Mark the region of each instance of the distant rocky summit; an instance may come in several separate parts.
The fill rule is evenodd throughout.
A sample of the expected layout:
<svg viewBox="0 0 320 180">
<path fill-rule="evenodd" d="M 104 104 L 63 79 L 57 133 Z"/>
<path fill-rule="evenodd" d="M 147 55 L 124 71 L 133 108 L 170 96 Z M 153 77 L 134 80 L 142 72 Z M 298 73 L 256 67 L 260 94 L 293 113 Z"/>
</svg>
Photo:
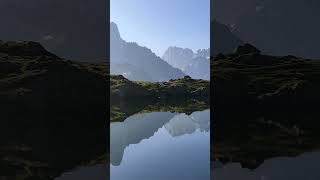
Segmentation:
<svg viewBox="0 0 320 180">
<path fill-rule="evenodd" d="M 162 58 L 164 60 L 174 67 L 178 68 L 188 75 L 195 79 L 202 79 L 209 80 L 210 78 L 210 48 L 208 49 L 200 49 L 196 52 L 193 52 L 193 50 L 187 48 L 173 47 L 169 47 L 165 52 Z"/>
<path fill-rule="evenodd" d="M 193 58 L 194 58 L 194 53 L 191 49 L 187 48 L 173 47 L 169 47 L 165 52 L 162 57 L 163 61 L 164 60 L 174 67 L 181 69 L 183 72 L 187 66 L 191 63 Z"/>
</svg>

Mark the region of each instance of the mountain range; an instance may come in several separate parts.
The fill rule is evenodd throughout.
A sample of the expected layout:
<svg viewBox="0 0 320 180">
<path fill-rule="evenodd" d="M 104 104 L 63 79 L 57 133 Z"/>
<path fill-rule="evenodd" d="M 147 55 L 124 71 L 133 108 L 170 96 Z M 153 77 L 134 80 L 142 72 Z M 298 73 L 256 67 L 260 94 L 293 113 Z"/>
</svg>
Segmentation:
<svg viewBox="0 0 320 180">
<path fill-rule="evenodd" d="M 160 81 L 167 81 L 171 79 L 176 79 L 184 77 L 186 75 L 179 69 L 173 67 L 159 57 L 149 49 L 141 46 L 136 43 L 132 42 L 127 42 L 121 38 L 117 25 L 114 23 L 110 23 L 110 74 L 122 75 L 128 79 L 138 81 L 149 81 L 153 82 Z"/>
<path fill-rule="evenodd" d="M 162 58 L 164 60 L 174 67 L 181 69 L 184 73 L 195 79 L 201 79 L 210 80 L 210 55 L 215 56 L 220 53 L 226 54 L 233 53 L 239 45 L 244 44 L 242 40 L 235 35 L 229 27 L 215 20 L 211 21 L 211 27 L 212 33 L 210 38 L 211 40 L 211 49 L 200 49 L 195 52 L 189 48 L 173 47 L 169 47 L 165 52 Z"/>
<path fill-rule="evenodd" d="M 2 27 L 0 29 L 1 39 L 5 41 L 18 41 L 23 40 L 39 42 L 47 49 L 51 52 L 61 57 L 74 60 L 83 61 L 102 61 L 106 62 L 109 56 L 109 46 L 108 21 L 109 17 L 105 9 L 109 9 L 107 2 L 95 0 L 91 1 L 79 0 L 76 4 L 69 1 L 57 0 L 31 0 L 27 2 L 22 2 L 19 0 L 3 0 L 0 7 Z M 222 43 L 218 42 L 218 37 L 228 37 L 223 35 L 214 35 L 210 37 L 215 37 L 216 45 L 212 46 L 211 50 L 218 52 Z M 212 32 L 213 34 L 220 29 L 221 25 L 213 21 Z M 226 25 L 230 23 L 221 20 L 218 17 L 217 19 Z M 148 76 L 142 70 L 141 76 Z M 231 45 L 232 51 L 235 47 Z M 134 71 L 141 71 L 141 68 Z"/>
<path fill-rule="evenodd" d="M 2 40 L 26 40 L 39 42 L 45 46 L 45 48 L 58 55 L 64 58 L 82 60 L 108 58 L 109 41 L 108 30 L 108 14 L 105 9 L 109 9 L 106 1 L 91 0 L 93 1 L 80 0 L 75 3 L 70 1 L 58 0 L 30 0 L 26 2 L 19 0 L 2 0 L 0 8 L 2 25 L 0 32 Z M 212 43 L 211 50 L 219 49 L 226 40 L 219 41 L 219 37 L 228 37 L 222 35 L 217 36 L 221 23 L 226 25 L 229 30 L 241 40 L 252 44 L 259 48 L 264 54 L 285 55 L 289 54 L 298 56 L 318 59 L 320 55 L 316 44 L 320 41 L 320 24 L 315 21 L 319 14 L 320 2 L 315 0 L 244 0 L 240 1 L 236 0 L 215 0 L 211 5 L 212 17 L 220 23 L 212 22 L 212 32 L 211 37 L 215 39 Z"/>
<path fill-rule="evenodd" d="M 141 81 L 166 81 L 170 79 L 177 79 L 187 75 L 194 79 L 199 79 L 210 80 L 210 55 L 214 56 L 220 53 L 232 53 L 238 46 L 244 43 L 233 33 L 229 27 L 215 20 L 211 22 L 212 30 L 211 40 L 213 49 L 200 49 L 195 52 L 191 49 L 172 46 L 167 49 L 161 58 L 155 55 L 150 49 L 141 46 L 133 42 L 127 42 L 122 39 L 117 25 L 114 23 L 110 23 L 110 53 L 111 61 L 110 59 L 111 74 L 122 75 L 130 80 Z"/>
</svg>

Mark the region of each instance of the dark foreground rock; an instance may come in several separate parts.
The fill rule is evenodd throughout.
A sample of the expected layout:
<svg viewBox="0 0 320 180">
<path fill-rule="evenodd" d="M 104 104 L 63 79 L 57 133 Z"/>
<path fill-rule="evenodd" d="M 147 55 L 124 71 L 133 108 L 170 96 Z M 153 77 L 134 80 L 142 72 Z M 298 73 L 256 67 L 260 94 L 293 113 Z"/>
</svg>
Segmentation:
<svg viewBox="0 0 320 180">
<path fill-rule="evenodd" d="M 292 56 L 277 57 L 260 54 L 260 51 L 249 45 L 243 45 L 234 54 L 219 55 L 218 60 L 212 59 L 211 76 L 213 94 L 211 94 L 212 116 L 212 142 L 213 146 L 212 151 L 212 160 L 220 160 L 224 162 L 241 162 L 244 167 L 255 168 L 261 164 L 265 159 L 281 156 L 295 156 L 305 152 L 320 149 L 320 144 L 318 141 L 320 134 L 318 130 L 320 123 L 318 120 L 320 116 L 317 106 L 320 101 L 320 61 L 316 60 L 310 60 Z"/>
<path fill-rule="evenodd" d="M 52 179 L 58 176 L 63 172 L 70 170 L 82 164 L 88 164 L 92 161 L 98 160 L 108 152 L 107 145 L 109 141 L 108 134 L 107 98 L 108 86 L 107 77 L 101 69 L 107 70 L 106 65 L 80 64 L 62 59 L 46 51 L 40 44 L 33 42 L 0 42 L 0 112 L 1 116 L 0 125 L 0 166 L 2 170 L 0 179 Z"/>
</svg>

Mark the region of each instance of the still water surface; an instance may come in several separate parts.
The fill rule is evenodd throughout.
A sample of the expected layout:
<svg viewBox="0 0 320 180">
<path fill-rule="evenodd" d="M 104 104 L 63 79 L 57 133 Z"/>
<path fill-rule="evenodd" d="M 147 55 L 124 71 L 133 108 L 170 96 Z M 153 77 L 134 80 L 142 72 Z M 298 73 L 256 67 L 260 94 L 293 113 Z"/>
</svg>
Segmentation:
<svg viewBox="0 0 320 180">
<path fill-rule="evenodd" d="M 209 152 L 210 148 L 210 110 L 199 112 L 195 112 L 190 115 L 182 113 L 162 112 L 142 113 L 131 116 L 123 122 L 119 122 L 111 123 L 111 139 L 110 172 L 111 180 L 139 180 L 143 179 L 162 180 L 209 180 L 210 174 Z M 211 179 L 232 180 L 281 180 L 285 179 L 296 180 L 304 179 L 309 180 L 320 180 L 319 164 L 320 160 L 320 152 L 309 152 L 296 157 L 278 157 L 267 160 L 256 169 L 252 170 L 244 168 L 238 163 L 231 163 L 224 165 L 218 162 L 214 162 L 211 167 Z M 108 175 L 109 168 L 106 164 L 87 167 L 81 167 L 69 172 L 65 173 L 55 180 L 84 180 L 86 179 L 105 180 Z"/>
<path fill-rule="evenodd" d="M 128 118 L 123 122 L 118 122 L 112 123 L 110 128 L 111 132 L 110 143 L 111 150 L 110 161 L 110 174 L 111 180 L 139 180 L 143 179 L 164 180 L 210 180 L 210 110 L 199 112 L 195 112 L 190 115 L 168 112 L 157 112 L 138 114 L 132 116 Z"/>
</svg>

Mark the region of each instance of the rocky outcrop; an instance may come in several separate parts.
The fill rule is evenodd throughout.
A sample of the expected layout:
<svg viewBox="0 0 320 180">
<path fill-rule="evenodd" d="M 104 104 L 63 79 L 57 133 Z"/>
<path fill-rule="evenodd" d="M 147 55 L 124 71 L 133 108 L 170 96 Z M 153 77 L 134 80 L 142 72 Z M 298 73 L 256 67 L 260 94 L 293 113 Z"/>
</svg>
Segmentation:
<svg viewBox="0 0 320 180">
<path fill-rule="evenodd" d="M 57 56 L 47 51 L 41 44 L 36 42 L 26 41 L 14 42 L 16 41 L 6 42 L 0 41 L 0 52 L 4 54 L 6 54 L 10 56 L 49 56 L 59 59 Z"/>
<path fill-rule="evenodd" d="M 141 101 L 147 101 L 152 102 L 152 100 L 157 100 L 172 101 L 180 99 L 188 99 L 203 100 L 208 101 L 210 92 L 210 85 L 209 81 L 203 80 L 194 80 L 189 76 L 185 76 L 184 78 L 173 80 L 166 82 L 155 83 L 143 82 L 133 82 L 128 80 L 122 76 L 110 76 L 111 88 L 111 99 L 114 101 L 120 100 L 122 101 L 126 101 L 135 99 L 139 99 Z"/>
<path fill-rule="evenodd" d="M 222 107 L 222 104 L 217 104 L 221 102 L 224 104 L 228 103 L 232 104 L 243 103 L 243 101 L 253 104 L 254 108 L 261 104 L 261 108 L 272 103 L 276 106 L 269 106 L 272 107 L 278 107 L 281 103 L 281 107 L 289 109 L 289 107 L 296 108 L 300 103 L 313 104 L 320 100 L 316 97 L 315 90 L 320 88 L 317 82 L 320 80 L 318 74 L 320 66 L 317 60 L 312 60 L 304 59 L 292 56 L 271 56 L 260 54 L 260 51 L 248 44 L 247 45 L 241 46 L 233 54 L 225 55 L 219 55 L 218 60 L 212 59 L 211 77 L 214 82 L 212 83 L 215 88 L 215 103 L 217 107 Z"/>
</svg>

